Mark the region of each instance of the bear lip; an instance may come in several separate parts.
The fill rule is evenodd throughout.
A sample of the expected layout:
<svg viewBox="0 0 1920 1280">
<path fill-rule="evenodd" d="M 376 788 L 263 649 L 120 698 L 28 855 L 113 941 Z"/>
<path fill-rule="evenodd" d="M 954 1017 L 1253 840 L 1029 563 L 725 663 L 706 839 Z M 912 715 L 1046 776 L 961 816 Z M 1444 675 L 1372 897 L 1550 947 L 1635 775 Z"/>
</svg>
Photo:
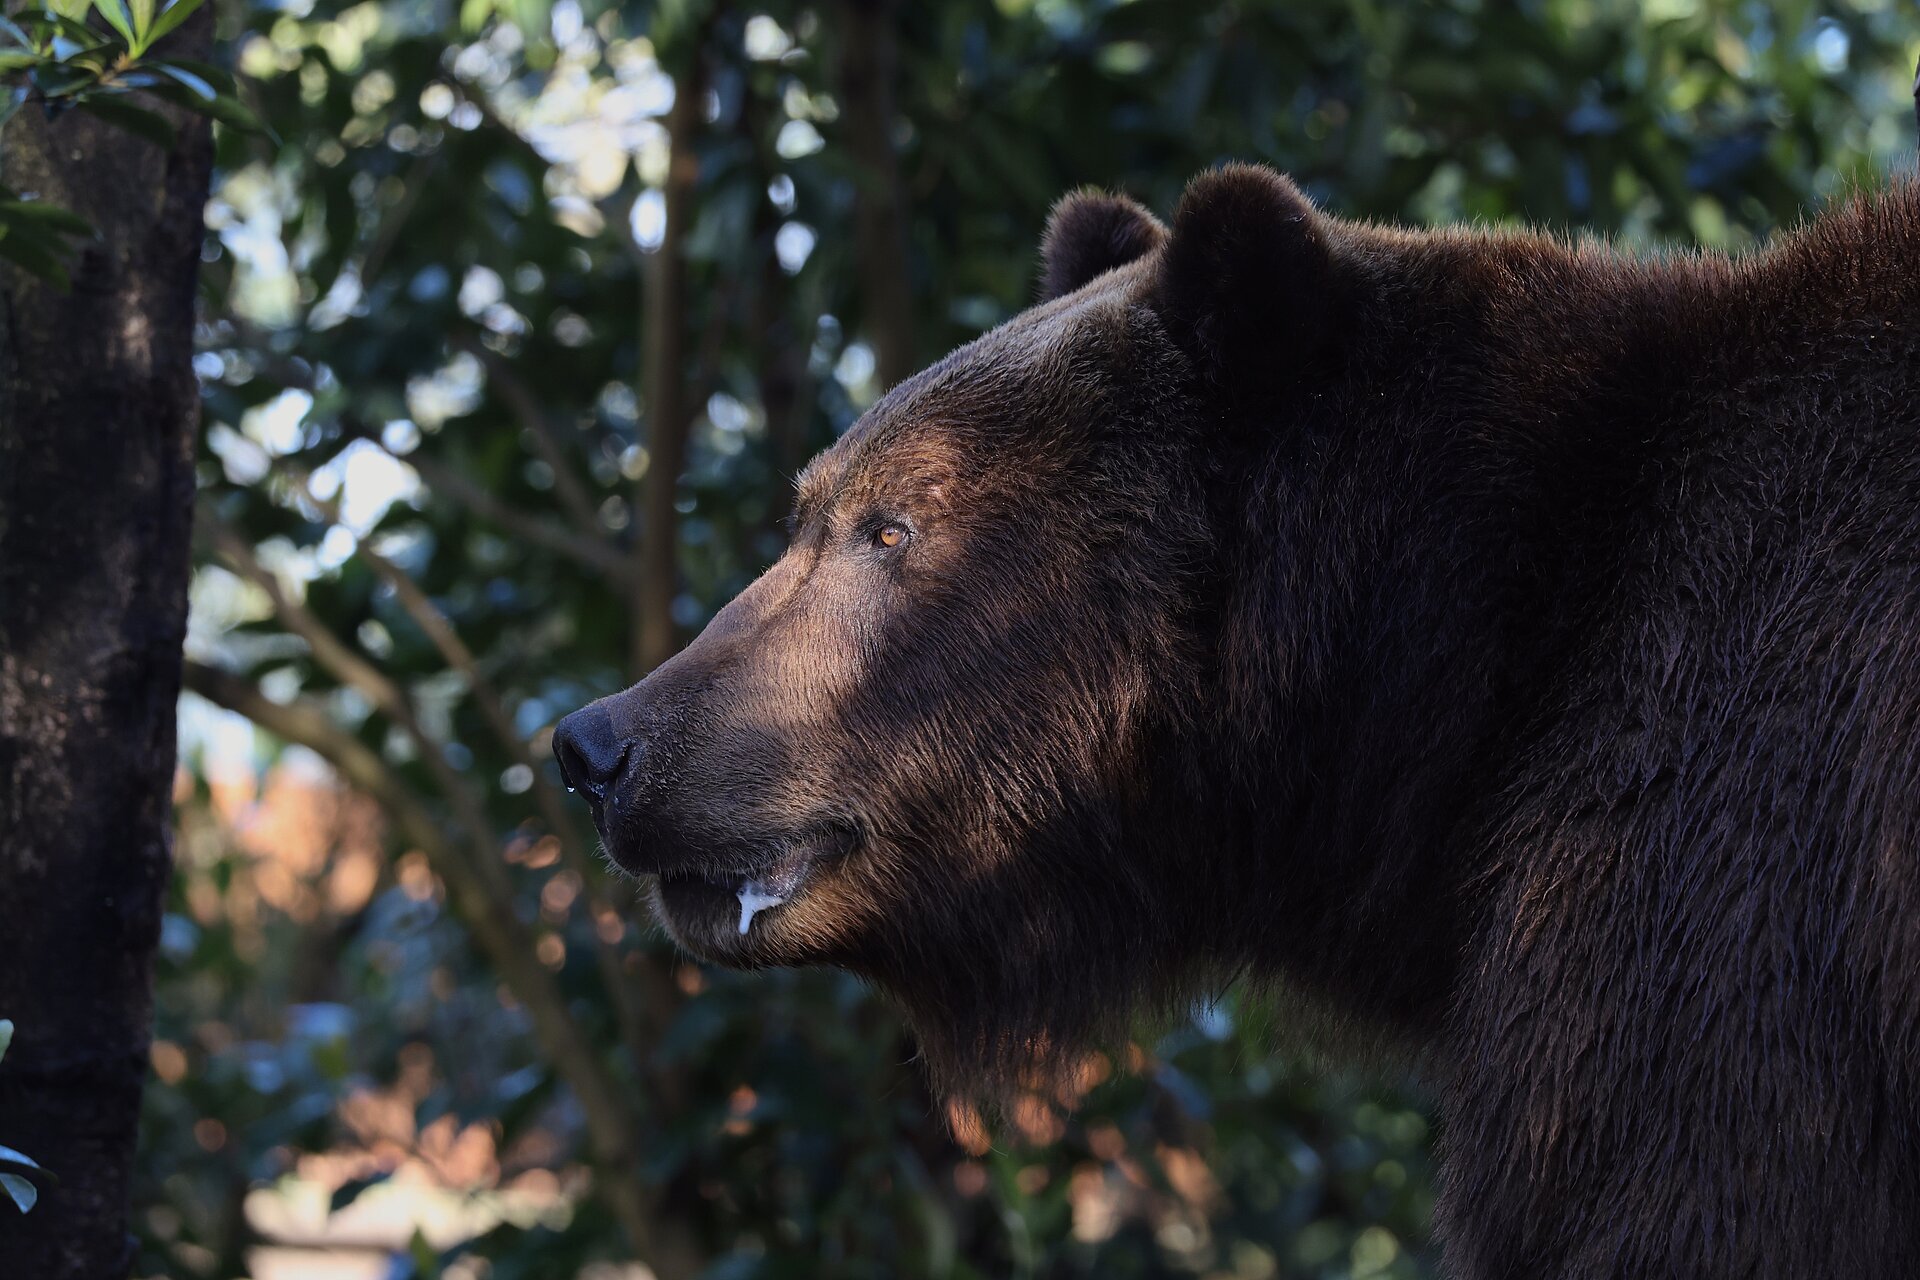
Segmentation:
<svg viewBox="0 0 1920 1280">
<path fill-rule="evenodd" d="M 755 918 L 788 902 L 800 892 L 821 862 L 847 854 L 858 842 L 856 832 L 839 823 L 828 823 L 766 845 L 763 856 L 753 858 L 749 866 L 734 858 L 717 865 L 677 867 L 656 872 L 662 887 L 700 885 L 731 897 L 738 905 L 737 922 L 728 932 L 739 938 L 747 935 Z"/>
<path fill-rule="evenodd" d="M 770 867 L 757 875 L 744 878 L 734 892 L 741 908 L 736 933 L 746 935 L 756 914 L 783 905 L 802 885 L 811 869 L 815 854 L 810 846 L 802 845 L 782 852 Z"/>
</svg>

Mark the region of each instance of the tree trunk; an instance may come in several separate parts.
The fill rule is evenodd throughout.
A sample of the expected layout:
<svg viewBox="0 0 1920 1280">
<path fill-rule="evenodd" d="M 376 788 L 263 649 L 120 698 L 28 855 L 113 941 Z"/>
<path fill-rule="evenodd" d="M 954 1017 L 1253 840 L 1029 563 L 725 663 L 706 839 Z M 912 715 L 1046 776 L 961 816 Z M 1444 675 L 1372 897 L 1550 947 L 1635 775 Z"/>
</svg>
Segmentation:
<svg viewBox="0 0 1920 1280">
<path fill-rule="evenodd" d="M 125 1280 L 132 1260 L 128 1194 L 150 1033 L 152 958 L 170 864 L 170 803 L 189 555 L 198 397 L 192 366 L 195 282 L 211 163 L 207 126 L 185 122 L 170 153 L 74 111 L 49 126 L 31 107 L 9 123 L 0 146 L 0 171 L 9 185 L 81 214 L 99 233 L 80 250 L 69 294 L 8 268 L 0 270 L 0 1014 L 18 1025 L 0 1074 L 0 1142 L 24 1151 L 57 1176 L 24 1219 L 0 1200 L 0 1271 L 37 1280 Z M 204 57 L 212 10 L 196 14 L 169 51 Z"/>
<path fill-rule="evenodd" d="M 642 525 L 637 554 L 637 586 L 633 593 L 633 680 L 638 680 L 673 655 L 680 643 L 672 605 L 678 593 L 679 513 L 675 505 L 679 480 L 685 467 L 692 413 L 686 323 L 688 283 L 685 240 L 692 217 L 699 166 L 696 139 L 707 89 L 703 26 L 694 38 L 688 68 L 676 82 L 676 96 L 667 121 L 671 162 L 664 187 L 665 227 L 662 242 L 650 260 L 644 284 L 642 335 L 642 401 L 648 428 L 648 464 L 635 495 Z"/>
<path fill-rule="evenodd" d="M 892 0 L 843 0 L 838 11 L 840 48 L 837 63 L 837 84 L 846 146 L 859 167 L 855 191 L 855 231 L 860 261 L 860 281 L 865 333 L 874 350 L 877 381 L 884 392 L 918 371 L 908 230 L 908 205 L 894 140 L 894 82 L 898 73 L 897 16 Z"/>
</svg>

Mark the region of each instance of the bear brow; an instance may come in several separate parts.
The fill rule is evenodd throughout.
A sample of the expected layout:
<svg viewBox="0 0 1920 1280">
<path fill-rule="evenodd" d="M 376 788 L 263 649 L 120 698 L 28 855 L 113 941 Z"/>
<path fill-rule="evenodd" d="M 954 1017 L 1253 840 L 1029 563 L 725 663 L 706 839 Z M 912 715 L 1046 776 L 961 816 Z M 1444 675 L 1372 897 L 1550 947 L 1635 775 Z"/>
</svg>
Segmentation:
<svg viewBox="0 0 1920 1280">
<path fill-rule="evenodd" d="M 821 461 L 817 459 L 803 470 L 795 481 L 795 496 L 792 514 L 792 524 L 796 530 L 806 525 L 818 512 L 828 499 L 834 482 L 825 475 Z"/>
<path fill-rule="evenodd" d="M 884 457 L 890 460 L 888 471 L 897 472 L 913 463 L 917 455 L 914 451 L 902 451 L 898 444 L 900 434 L 897 429 L 876 437 L 867 433 L 858 443 L 858 451 L 850 456 L 845 451 L 856 441 L 845 439 L 833 449 L 814 458 L 795 478 L 795 495 L 789 523 L 792 532 L 802 528 L 832 505 L 851 486 L 856 486 L 864 474 L 869 474 L 875 458 Z M 944 457 L 930 451 L 926 457 Z M 888 446 L 882 454 L 881 445 Z"/>
</svg>

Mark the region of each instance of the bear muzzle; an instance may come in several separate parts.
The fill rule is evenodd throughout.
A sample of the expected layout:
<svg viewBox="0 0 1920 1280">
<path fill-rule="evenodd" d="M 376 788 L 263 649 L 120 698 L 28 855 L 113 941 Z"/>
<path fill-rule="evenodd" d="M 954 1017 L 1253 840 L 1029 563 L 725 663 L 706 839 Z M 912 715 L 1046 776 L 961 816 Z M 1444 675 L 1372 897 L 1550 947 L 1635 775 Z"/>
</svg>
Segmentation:
<svg viewBox="0 0 1920 1280">
<path fill-rule="evenodd" d="M 553 734 L 553 750 L 568 790 L 586 798 L 607 855 L 627 873 L 658 877 L 657 903 L 677 933 L 703 937 L 723 932 L 747 936 L 756 917 L 789 901 L 822 863 L 844 855 L 860 842 L 855 825 L 844 818 L 794 815 L 768 823 L 742 820 L 753 807 L 704 796 L 706 803 L 689 803 L 695 789 L 661 762 L 683 754 L 684 747 L 667 724 L 636 716 L 620 699 L 632 699 L 632 692 L 596 702 L 561 719 Z M 731 822 L 688 821 L 690 812 L 728 813 Z"/>
</svg>

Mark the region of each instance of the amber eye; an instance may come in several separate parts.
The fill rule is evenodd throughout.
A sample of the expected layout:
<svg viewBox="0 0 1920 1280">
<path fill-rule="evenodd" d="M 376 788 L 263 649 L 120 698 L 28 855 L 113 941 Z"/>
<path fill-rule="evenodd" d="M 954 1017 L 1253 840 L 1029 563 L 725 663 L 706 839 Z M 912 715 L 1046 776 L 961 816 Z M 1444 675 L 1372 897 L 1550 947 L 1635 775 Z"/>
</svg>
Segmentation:
<svg viewBox="0 0 1920 1280">
<path fill-rule="evenodd" d="M 874 535 L 875 544 L 886 549 L 898 548 L 908 541 L 909 531 L 900 523 L 887 523 L 878 528 Z"/>
</svg>

